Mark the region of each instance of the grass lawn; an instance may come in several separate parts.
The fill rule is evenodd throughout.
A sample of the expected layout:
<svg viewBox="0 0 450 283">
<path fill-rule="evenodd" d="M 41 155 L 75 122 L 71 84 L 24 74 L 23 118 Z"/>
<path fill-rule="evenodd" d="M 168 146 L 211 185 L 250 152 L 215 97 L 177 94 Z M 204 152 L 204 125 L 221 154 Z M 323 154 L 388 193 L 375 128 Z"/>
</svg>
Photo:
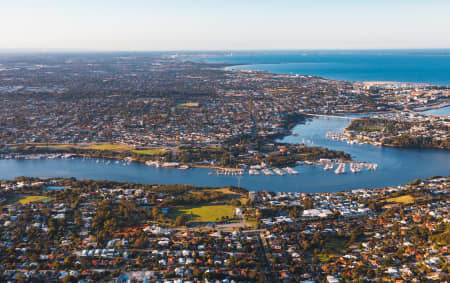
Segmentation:
<svg viewBox="0 0 450 283">
<path fill-rule="evenodd" d="M 230 188 L 226 187 L 222 188 L 214 189 L 214 191 L 219 191 L 225 194 L 238 195 L 239 195 L 239 194 L 230 190 Z"/>
<path fill-rule="evenodd" d="M 228 195 L 232 197 L 240 198 L 240 194 L 237 193 L 232 191 L 227 187 L 223 187 L 225 188 L 220 188 L 209 190 L 212 192 L 214 191 L 224 193 L 222 194 Z"/>
<path fill-rule="evenodd" d="M 169 216 L 174 219 L 180 215 L 183 214 L 187 215 L 189 219 L 189 222 L 201 222 L 206 223 L 213 222 L 227 216 L 230 218 L 234 218 L 234 213 L 235 207 L 228 205 L 201 205 L 199 206 L 182 206 L 171 208 Z"/>
<path fill-rule="evenodd" d="M 195 102 L 192 102 L 188 103 L 184 103 L 177 105 L 180 107 L 198 107 L 199 105 L 200 104 Z"/>
<path fill-rule="evenodd" d="M 130 146 L 125 145 L 107 144 L 95 144 L 87 147 L 88 149 L 101 150 L 129 150 L 130 148 Z"/>
<path fill-rule="evenodd" d="M 220 188 L 208 190 L 194 191 L 190 191 L 189 193 L 194 195 L 197 194 L 201 194 L 205 192 L 220 192 L 227 196 L 226 197 L 226 198 L 231 199 L 239 199 L 242 204 L 246 204 L 249 201 L 248 198 L 242 197 L 242 195 L 238 193 L 232 191 L 227 187 L 223 187 L 225 188 Z"/>
<path fill-rule="evenodd" d="M 365 126 L 360 128 L 357 130 L 362 131 L 371 132 L 375 131 L 379 131 L 383 129 L 383 127 L 379 126 Z"/>
<path fill-rule="evenodd" d="M 237 198 L 242 202 L 240 203 L 245 204 L 250 200 L 247 198 L 243 197 L 238 193 L 232 191 L 228 188 L 221 188 L 216 190 L 226 194 L 230 195 L 231 198 Z"/>
<path fill-rule="evenodd" d="M 331 240 L 325 241 L 324 247 L 325 249 L 323 252 L 318 254 L 318 257 L 321 262 L 326 262 L 330 260 L 330 259 L 339 255 L 340 255 L 345 248 L 345 242 L 338 238 L 336 238 Z"/>
<path fill-rule="evenodd" d="M 148 150 L 133 150 L 132 152 L 137 154 L 144 155 L 160 155 L 165 153 L 168 151 L 161 149 L 150 149 Z"/>
<path fill-rule="evenodd" d="M 397 197 L 394 198 L 386 199 L 386 202 L 392 202 L 406 204 L 414 203 L 415 201 L 414 197 L 413 197 L 410 195 L 406 195 Z"/>
<path fill-rule="evenodd" d="M 256 229 L 258 226 L 258 222 L 256 218 L 254 217 L 248 217 L 250 218 L 245 219 L 245 223 L 246 223 L 251 226 L 251 227 Z"/>
<path fill-rule="evenodd" d="M 321 260 L 319 261 L 323 263 L 328 261 L 334 257 L 336 256 L 333 254 L 327 254 L 321 253 L 319 254 L 318 255 L 318 259 Z"/>
<path fill-rule="evenodd" d="M 35 147 L 40 148 L 69 148 L 73 147 L 73 145 L 67 144 L 56 144 L 52 145 L 38 145 Z"/>
<path fill-rule="evenodd" d="M 21 204 L 26 204 L 34 202 L 47 202 L 51 200 L 52 199 L 51 197 L 43 196 L 27 196 L 17 201 Z"/>
</svg>

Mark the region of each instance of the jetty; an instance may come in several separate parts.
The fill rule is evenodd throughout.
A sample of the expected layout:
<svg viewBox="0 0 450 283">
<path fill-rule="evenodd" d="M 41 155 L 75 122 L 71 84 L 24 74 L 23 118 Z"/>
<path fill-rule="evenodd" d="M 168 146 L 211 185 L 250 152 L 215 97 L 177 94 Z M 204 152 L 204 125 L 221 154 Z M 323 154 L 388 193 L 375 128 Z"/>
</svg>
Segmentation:
<svg viewBox="0 0 450 283">
<path fill-rule="evenodd" d="M 334 165 L 333 163 L 326 163 L 323 169 L 325 171 L 333 169 Z"/>
<path fill-rule="evenodd" d="M 353 173 L 357 173 L 361 172 L 361 171 L 364 167 L 365 166 L 364 163 L 354 162 L 356 163 L 350 163 L 350 171 Z"/>
<path fill-rule="evenodd" d="M 339 163 L 337 168 L 336 168 L 334 172 L 336 173 L 334 174 L 345 174 L 346 172 L 346 164 L 344 163 Z"/>
<path fill-rule="evenodd" d="M 369 163 L 365 166 L 367 166 L 367 170 L 373 171 L 377 170 L 378 166 L 378 164 L 374 163 Z"/>
</svg>

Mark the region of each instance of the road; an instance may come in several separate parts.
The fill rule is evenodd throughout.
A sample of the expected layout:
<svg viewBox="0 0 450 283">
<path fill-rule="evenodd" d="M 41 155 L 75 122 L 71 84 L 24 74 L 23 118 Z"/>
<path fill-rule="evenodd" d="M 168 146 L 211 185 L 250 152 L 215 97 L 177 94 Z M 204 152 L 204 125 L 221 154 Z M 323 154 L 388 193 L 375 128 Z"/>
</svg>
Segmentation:
<svg viewBox="0 0 450 283">
<path fill-rule="evenodd" d="M 268 259 L 267 257 L 266 244 L 265 237 L 264 239 L 264 243 L 262 239 L 264 236 L 261 232 L 256 234 L 258 238 L 260 245 L 262 249 L 264 259 L 269 272 L 269 276 L 270 282 L 276 282 L 276 278 L 273 272 L 273 268 L 271 263 Z"/>
<path fill-rule="evenodd" d="M 239 223 L 238 223 L 220 224 L 216 225 L 216 229 L 221 230 L 237 230 L 240 228 L 246 228 L 250 226 L 249 224 L 245 223 L 244 219 L 242 215 L 240 215 L 239 218 Z"/>
</svg>

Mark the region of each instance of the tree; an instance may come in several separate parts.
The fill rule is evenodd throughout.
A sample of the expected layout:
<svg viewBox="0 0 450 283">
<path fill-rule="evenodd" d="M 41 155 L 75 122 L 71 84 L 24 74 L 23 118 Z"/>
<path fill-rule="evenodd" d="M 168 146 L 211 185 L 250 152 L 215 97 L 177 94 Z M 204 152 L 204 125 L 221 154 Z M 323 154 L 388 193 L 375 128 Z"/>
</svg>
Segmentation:
<svg viewBox="0 0 450 283">
<path fill-rule="evenodd" d="M 180 215 L 176 218 L 175 223 L 176 226 L 183 226 L 185 225 L 187 220 L 185 215 L 183 214 L 181 215 Z"/>
<path fill-rule="evenodd" d="M 145 248 L 147 247 L 149 242 L 146 236 L 139 236 L 141 237 L 137 238 L 134 244 L 135 247 L 138 248 Z"/>
<path fill-rule="evenodd" d="M 305 200 L 303 205 L 305 209 L 311 209 L 313 208 L 313 204 L 311 200 L 309 199 L 307 199 Z"/>
</svg>

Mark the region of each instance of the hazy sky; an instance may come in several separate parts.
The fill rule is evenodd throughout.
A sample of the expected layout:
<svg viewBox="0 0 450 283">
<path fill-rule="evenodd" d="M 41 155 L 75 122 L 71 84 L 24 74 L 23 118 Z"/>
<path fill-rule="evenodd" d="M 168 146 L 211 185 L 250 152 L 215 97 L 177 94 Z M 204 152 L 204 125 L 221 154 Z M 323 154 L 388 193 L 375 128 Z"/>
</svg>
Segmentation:
<svg viewBox="0 0 450 283">
<path fill-rule="evenodd" d="M 410 48 L 450 48 L 450 0 L 245 0 L 57 0 L 0 0 L 0 49 L 29 48 L 59 48 L 105 50 L 200 50 L 273 49 L 343 49 Z"/>
</svg>

